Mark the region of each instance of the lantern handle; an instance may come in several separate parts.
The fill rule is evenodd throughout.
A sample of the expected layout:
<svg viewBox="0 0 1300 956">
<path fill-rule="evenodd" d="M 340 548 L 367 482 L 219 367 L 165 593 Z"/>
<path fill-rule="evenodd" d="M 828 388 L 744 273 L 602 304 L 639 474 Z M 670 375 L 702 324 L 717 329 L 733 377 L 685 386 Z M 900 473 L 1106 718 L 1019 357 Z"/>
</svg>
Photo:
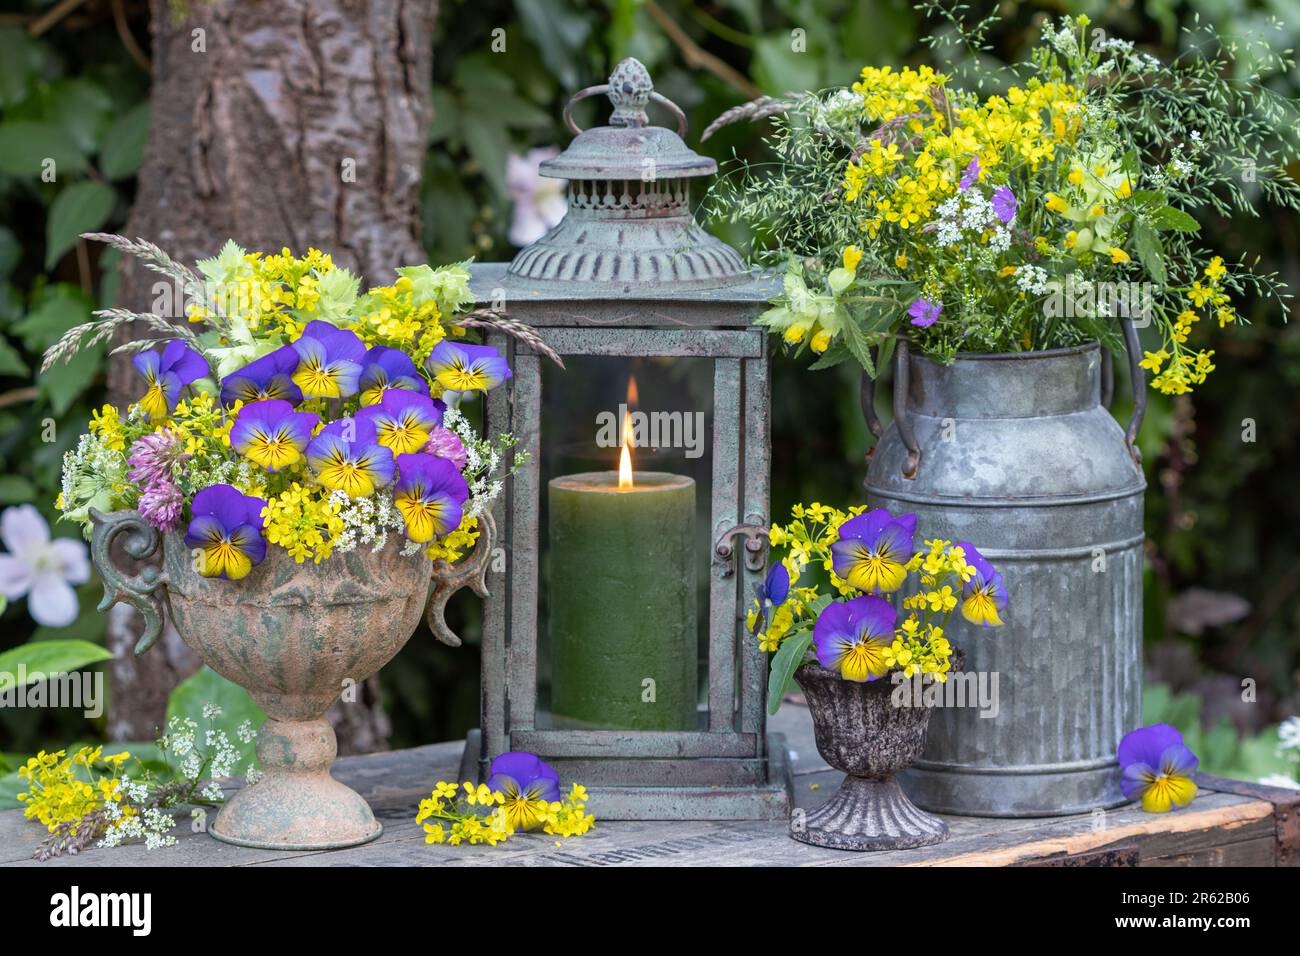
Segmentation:
<svg viewBox="0 0 1300 956">
<path fill-rule="evenodd" d="M 425 613 L 426 621 L 437 640 L 452 647 L 460 647 L 463 641 L 446 625 L 445 612 L 448 601 L 460 589 L 467 586 L 481 598 L 488 598 L 490 594 L 486 585 L 486 576 L 496 535 L 495 524 L 490 511 L 484 511 L 478 518 L 480 533 L 474 548 L 468 557 L 459 564 L 451 565 L 443 558 L 433 562 L 432 573 L 433 586 Z"/>
<path fill-rule="evenodd" d="M 1120 323 L 1124 338 L 1128 358 L 1131 387 L 1133 391 L 1134 408 L 1125 432 L 1128 448 L 1135 464 L 1141 469 L 1142 465 L 1141 451 L 1136 443 L 1138 434 L 1144 419 L 1146 408 L 1146 397 L 1145 380 L 1141 364 L 1141 348 L 1136 329 L 1131 316 L 1120 316 Z"/>
<path fill-rule="evenodd" d="M 628 57 L 616 66 L 607 83 L 589 87 L 576 93 L 564 107 L 563 118 L 566 126 L 576 137 L 584 132 L 571 117 L 572 106 L 584 99 L 602 93 L 607 94 L 614 108 L 609 121 L 609 125 L 643 129 L 649 123 L 645 108 L 651 100 L 665 107 L 676 117 L 678 135 L 684 138 L 687 132 L 687 119 L 680 107 L 653 89 L 652 80 L 644 65 L 634 58 Z"/>
</svg>

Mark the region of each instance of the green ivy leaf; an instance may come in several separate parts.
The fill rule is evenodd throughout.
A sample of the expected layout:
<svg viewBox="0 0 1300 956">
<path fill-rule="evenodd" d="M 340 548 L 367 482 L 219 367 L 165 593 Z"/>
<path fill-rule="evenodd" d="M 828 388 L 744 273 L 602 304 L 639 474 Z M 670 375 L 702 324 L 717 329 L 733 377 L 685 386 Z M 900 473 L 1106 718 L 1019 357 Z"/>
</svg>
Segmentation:
<svg viewBox="0 0 1300 956">
<path fill-rule="evenodd" d="M 93 181 L 83 181 L 67 186 L 60 192 L 51 205 L 47 221 L 46 268 L 50 269 L 73 247 L 82 233 L 96 231 L 106 222 L 114 207 L 116 196 L 112 187 Z"/>
<path fill-rule="evenodd" d="M 18 671 L 20 666 L 25 667 L 24 684 L 29 684 L 46 676 L 76 670 L 95 663 L 111 659 L 113 655 L 104 647 L 80 640 L 49 640 L 24 644 L 0 654 L 0 692 L 18 684 Z"/>
<path fill-rule="evenodd" d="M 109 179 L 116 180 L 128 178 L 136 174 L 141 165 L 150 127 L 150 114 L 148 104 L 142 103 L 119 118 L 105 134 L 100 153 L 99 164 L 101 173 Z"/>
<path fill-rule="evenodd" d="M 44 171 L 44 162 L 48 159 L 54 161 L 54 175 L 60 177 L 83 172 L 87 167 L 86 158 L 70 135 L 54 123 L 24 120 L 15 120 L 0 123 L 0 171 L 17 176 L 38 179 Z"/>
<path fill-rule="evenodd" d="M 812 629 L 805 629 L 787 636 L 773 656 L 769 678 L 768 697 L 768 713 L 772 715 L 777 713 L 787 689 L 793 680 L 794 673 L 801 663 L 806 652 L 812 641 Z"/>
<path fill-rule="evenodd" d="M 0 336 L 0 375 L 19 377 L 26 377 L 30 371 L 26 363 L 18 351 L 4 338 Z"/>
</svg>

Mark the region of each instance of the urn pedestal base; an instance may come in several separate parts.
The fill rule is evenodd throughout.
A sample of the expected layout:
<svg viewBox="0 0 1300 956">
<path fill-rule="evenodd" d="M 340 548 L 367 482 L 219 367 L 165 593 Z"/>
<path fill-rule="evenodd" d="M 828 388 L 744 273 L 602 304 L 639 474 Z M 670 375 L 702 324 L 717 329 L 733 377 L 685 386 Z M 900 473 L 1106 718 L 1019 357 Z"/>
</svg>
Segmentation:
<svg viewBox="0 0 1300 956">
<path fill-rule="evenodd" d="M 949 831 L 944 821 L 916 807 L 904 795 L 895 777 L 891 774 L 883 777 L 846 776 L 838 792 L 825 804 L 805 814 L 792 816 L 789 835 L 797 841 L 821 847 L 853 851 L 874 851 L 907 849 L 940 843 L 948 839 Z"/>
<path fill-rule="evenodd" d="M 366 801 L 356 792 L 333 778 L 328 772 L 337 750 L 336 735 L 327 720 L 283 721 L 270 718 L 259 731 L 257 751 L 264 775 L 255 783 L 236 792 L 222 808 L 209 831 L 214 838 L 230 844 L 263 849 L 292 850 L 323 850 L 355 846 L 376 839 L 383 831 Z"/>
</svg>

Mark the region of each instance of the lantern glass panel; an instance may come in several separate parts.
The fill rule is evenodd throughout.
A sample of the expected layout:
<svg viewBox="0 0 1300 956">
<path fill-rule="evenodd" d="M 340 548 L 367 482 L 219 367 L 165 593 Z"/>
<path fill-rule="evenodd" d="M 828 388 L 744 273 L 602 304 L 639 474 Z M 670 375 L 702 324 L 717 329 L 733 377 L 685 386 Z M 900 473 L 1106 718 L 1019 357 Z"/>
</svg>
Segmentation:
<svg viewBox="0 0 1300 956">
<path fill-rule="evenodd" d="M 540 454 L 538 640 L 535 728 L 690 732 L 707 729 L 708 649 L 714 362 L 706 358 L 566 355 L 566 370 L 543 368 Z M 620 488 L 619 471 L 625 441 L 632 485 Z"/>
</svg>

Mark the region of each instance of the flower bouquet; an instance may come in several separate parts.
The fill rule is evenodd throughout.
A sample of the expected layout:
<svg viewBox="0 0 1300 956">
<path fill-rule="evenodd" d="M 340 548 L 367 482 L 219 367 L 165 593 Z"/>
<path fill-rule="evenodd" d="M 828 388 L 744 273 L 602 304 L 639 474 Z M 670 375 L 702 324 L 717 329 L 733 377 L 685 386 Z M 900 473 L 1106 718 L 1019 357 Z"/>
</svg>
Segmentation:
<svg viewBox="0 0 1300 956">
<path fill-rule="evenodd" d="M 210 832 L 230 842 L 282 848 L 348 845 L 375 837 L 381 829 L 363 799 L 328 776 L 336 740 L 323 714 L 349 683 L 364 681 L 392 658 L 408 639 L 428 601 L 431 576 L 440 580 L 428 612 L 435 634 L 454 644 L 441 613 L 452 584 L 471 583 L 482 595 L 492 522 L 487 509 L 520 459 L 507 460 L 512 439 L 483 440 L 460 410 L 462 397 L 494 388 L 512 374 L 497 349 L 469 342 L 468 332 L 493 320 L 475 313 L 458 316 L 472 300 L 465 267 L 402 267 L 395 283 L 360 294 L 358 280 L 316 249 L 301 257 L 248 253 L 231 243 L 192 272 L 148 243 L 101 237 L 173 281 L 189 303 L 187 323 L 113 309 L 97 312 L 97 321 L 71 330 L 47 353 L 47 365 L 138 320 L 153 334 L 127 345 L 140 378 L 141 398 L 124 410 L 105 405 L 66 460 L 58 509 L 93 533 L 92 555 L 106 583 L 104 604 L 128 600 L 144 614 L 146 627 L 136 651 L 145 651 L 160 633 L 164 609 L 182 637 L 216 672 L 245 687 L 270 717 L 258 740 L 264 776 L 225 805 Z M 122 536 L 126 555 L 141 561 L 162 548 L 162 566 L 128 574 L 114 565 L 113 541 Z M 524 334 L 502 318 L 500 327 Z"/>
<path fill-rule="evenodd" d="M 824 806 L 791 822 L 791 836 L 799 842 L 850 850 L 898 849 L 942 842 L 948 835 L 945 823 L 911 805 L 894 776 L 914 762 L 924 748 L 931 707 L 949 702 L 943 692 L 960 658 L 945 633 L 949 620 L 957 609 L 968 622 L 984 628 L 1000 626 L 1008 598 L 1001 576 L 971 543 L 932 539 L 915 548 L 916 516 L 854 506 L 845 511 L 814 503 L 795 506 L 789 525 L 771 527 L 770 544 L 786 553 L 760 586 L 747 622 L 751 633 L 772 656 L 768 709 L 775 714 L 792 679 L 803 689 L 813 720 L 818 750 L 827 763 L 847 775 L 839 791 Z M 829 586 L 799 582 L 808 573 L 824 574 Z M 899 611 L 884 595 L 898 596 Z"/>
<path fill-rule="evenodd" d="M 1260 77 L 1292 66 L 1288 58 L 1252 45 L 1249 76 L 1232 58 L 1233 44 L 1208 35 L 1201 46 L 1215 52 L 1166 64 L 1076 17 L 1045 24 L 1041 43 L 1004 78 L 980 75 L 979 88 L 991 79 L 1002 91 L 986 96 L 929 67 L 866 67 L 852 87 L 752 103 L 724 113 L 709 131 L 734 120 L 776 117 L 775 163 L 741 164 L 714 189 L 714 215 L 751 224 L 760 234 L 759 259 L 785 270 L 783 291 L 758 321 L 798 353 L 812 352 L 820 369 L 854 358 L 872 374 L 903 335 L 925 356 L 946 364 L 960 352 L 1006 353 L 1069 347 L 1097 340 L 1119 349 L 1118 319 L 1153 326 L 1161 344 L 1141 360 L 1162 393 L 1186 393 L 1214 368 L 1214 350 L 1190 344 L 1203 320 L 1225 327 L 1238 321 L 1233 295 L 1285 298 L 1280 280 L 1209 254 L 1198 243 L 1200 213 L 1254 212 L 1258 200 L 1300 210 L 1300 188 L 1284 167 L 1294 150 L 1287 106 Z M 980 40 L 953 22 L 975 51 Z"/>
</svg>

